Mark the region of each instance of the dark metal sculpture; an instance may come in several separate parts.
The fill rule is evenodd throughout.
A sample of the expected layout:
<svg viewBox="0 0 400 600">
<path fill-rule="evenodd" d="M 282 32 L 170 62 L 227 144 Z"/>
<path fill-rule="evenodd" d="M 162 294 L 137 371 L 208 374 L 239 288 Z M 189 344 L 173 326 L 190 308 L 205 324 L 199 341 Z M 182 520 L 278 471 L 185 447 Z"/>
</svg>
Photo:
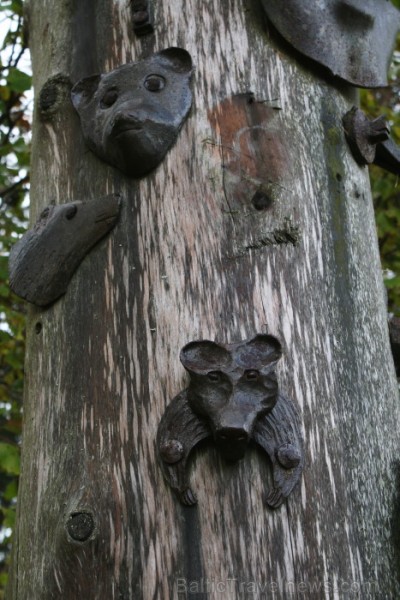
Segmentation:
<svg viewBox="0 0 400 600">
<path fill-rule="evenodd" d="M 362 87 L 379 87 L 387 85 L 387 71 L 395 40 L 396 33 L 400 25 L 400 12 L 387 0 L 320 0 L 316 1 L 298 0 L 262 0 L 266 14 L 281 35 L 298 51 L 328 68 L 331 73 L 354 85 Z"/>
<path fill-rule="evenodd" d="M 89 202 L 73 202 L 57 206 L 50 206 L 43 210 L 37 223 L 11 249 L 9 260 L 10 287 L 19 296 L 38 306 L 48 306 L 66 292 L 70 279 L 83 259 L 92 247 L 113 228 L 118 219 L 120 208 L 120 198 L 116 195 L 109 195 Z"/>
<path fill-rule="evenodd" d="M 390 131 L 389 126 L 383 116 L 377 118 L 371 121 L 359 108 L 353 107 L 343 118 L 343 124 L 347 141 L 357 162 L 361 165 L 371 164 L 375 164 L 386 170 L 400 176 L 400 149 L 390 138 Z"/>
<path fill-rule="evenodd" d="M 154 29 L 153 24 L 153 4 L 152 0 L 132 0 L 131 9 L 132 9 L 133 29 L 137 36 L 143 36 L 148 34 L 153 33 Z"/>
<path fill-rule="evenodd" d="M 297 411 L 291 401 L 279 394 L 275 366 L 281 355 L 281 345 L 274 336 L 260 334 L 247 341 L 233 344 L 220 344 L 210 341 L 195 341 L 188 344 L 181 351 L 180 360 L 190 376 L 189 386 L 174 398 L 167 408 L 158 429 L 157 446 L 164 476 L 184 504 L 191 505 L 196 503 L 196 498 L 190 488 L 186 465 L 191 450 L 202 440 L 212 436 L 222 454 L 227 460 L 235 461 L 242 458 L 251 439 L 265 450 L 272 462 L 274 486 L 267 495 L 266 502 L 271 507 L 278 507 L 290 493 L 300 478 L 304 463 L 299 418 Z"/>
<path fill-rule="evenodd" d="M 79 113 L 84 137 L 91 150 L 102 159 L 132 177 L 142 177 L 155 168 L 162 160 L 175 141 L 180 129 L 190 110 L 192 99 L 190 81 L 193 66 L 190 55 L 184 50 L 179 48 L 169 48 L 139 62 L 126 64 L 106 74 L 95 75 L 81 80 L 74 86 L 71 93 L 74 106 Z"/>
</svg>

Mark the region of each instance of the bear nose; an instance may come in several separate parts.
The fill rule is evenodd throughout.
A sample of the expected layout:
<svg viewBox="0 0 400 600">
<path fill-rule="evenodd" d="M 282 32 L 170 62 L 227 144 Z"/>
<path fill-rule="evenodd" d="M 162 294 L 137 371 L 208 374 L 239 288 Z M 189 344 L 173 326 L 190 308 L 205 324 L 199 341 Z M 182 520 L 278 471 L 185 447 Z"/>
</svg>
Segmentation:
<svg viewBox="0 0 400 600">
<path fill-rule="evenodd" d="M 124 123 L 131 123 L 135 124 L 141 122 L 140 116 L 137 111 L 136 111 L 130 110 L 132 111 L 119 111 L 115 114 L 114 121 L 115 124 Z"/>
<path fill-rule="evenodd" d="M 112 128 L 112 132 L 114 136 L 130 131 L 141 131 L 143 127 L 144 120 L 138 112 L 130 111 L 119 111 L 115 116 L 113 121 Z"/>
<path fill-rule="evenodd" d="M 219 429 L 215 433 L 215 439 L 220 451 L 224 458 L 230 461 L 236 461 L 243 458 L 249 439 L 249 435 L 243 428 L 233 427 L 227 427 Z"/>
<path fill-rule="evenodd" d="M 243 428 L 231 427 L 226 427 L 221 429 L 216 432 L 216 436 L 219 441 L 224 442 L 229 441 L 233 443 L 247 443 L 249 438 L 248 434 Z"/>
</svg>

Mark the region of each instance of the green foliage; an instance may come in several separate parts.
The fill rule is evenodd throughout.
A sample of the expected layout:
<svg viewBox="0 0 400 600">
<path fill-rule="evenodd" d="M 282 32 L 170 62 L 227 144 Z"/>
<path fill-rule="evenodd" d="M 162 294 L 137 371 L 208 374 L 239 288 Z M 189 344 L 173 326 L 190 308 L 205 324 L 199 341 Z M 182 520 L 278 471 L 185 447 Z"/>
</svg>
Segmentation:
<svg viewBox="0 0 400 600">
<path fill-rule="evenodd" d="M 15 475 L 19 475 L 19 455 L 18 448 L 14 445 L 8 443 L 4 443 L 0 442 L 0 463 L 3 470 L 7 473 Z"/>
<path fill-rule="evenodd" d="M 19 442 L 21 434 L 21 418 L 24 350 L 24 303 L 11 292 L 8 286 L 8 256 L 10 248 L 20 234 L 26 229 L 27 217 L 26 201 L 30 152 L 29 140 L 30 124 L 27 116 L 29 109 L 26 93 L 31 87 L 31 77 L 23 65 L 25 50 L 22 22 L 22 0 L 0 0 L 0 22 L 7 23 L 7 31 L 0 47 L 0 599 L 4 597 L 4 589 L 7 579 L 7 562 L 9 554 L 12 530 L 14 526 L 19 466 Z"/>
<path fill-rule="evenodd" d="M 375 166 L 370 166 L 370 173 L 381 259 L 384 272 L 384 279 L 388 292 L 388 303 L 389 311 L 400 317 L 400 246 L 399 242 L 400 220 L 400 182 L 398 177 Z M 385 116 L 391 127 L 391 135 L 396 142 L 400 144 L 400 106 L 398 101 L 400 92 L 400 37 L 399 35 L 390 71 L 390 87 L 376 90 L 362 90 L 361 95 L 361 105 L 364 111 L 371 117 Z M 393 3 L 400 8 L 400 0 Z"/>
</svg>

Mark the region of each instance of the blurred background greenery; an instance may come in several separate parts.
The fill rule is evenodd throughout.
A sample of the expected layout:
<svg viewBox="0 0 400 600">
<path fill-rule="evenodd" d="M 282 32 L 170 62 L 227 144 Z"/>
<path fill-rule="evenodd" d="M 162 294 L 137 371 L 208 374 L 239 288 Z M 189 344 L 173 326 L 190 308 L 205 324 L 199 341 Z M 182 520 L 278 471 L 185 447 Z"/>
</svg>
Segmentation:
<svg viewBox="0 0 400 600">
<path fill-rule="evenodd" d="M 8 255 L 10 247 L 27 227 L 30 147 L 31 83 L 29 60 L 24 37 L 22 15 L 22 0 L 0 0 L 0 598 L 4 598 L 4 588 L 7 577 L 7 566 L 14 523 L 19 469 L 19 446 L 21 434 L 24 345 L 24 303 L 11 292 L 8 286 Z"/>
<path fill-rule="evenodd" d="M 23 0 L 0 0 L 0 81 L 0 600 L 4 597 L 4 588 L 7 577 L 7 566 L 14 523 L 19 469 L 19 448 L 21 432 L 24 344 L 24 318 L 25 304 L 9 290 L 7 264 L 10 247 L 27 228 L 28 220 L 29 167 L 30 151 L 30 128 L 32 108 L 31 76 L 22 16 Z M 388 312 L 400 317 L 400 247 L 398 234 L 400 227 L 400 189 L 397 177 L 371 165 L 370 170 L 384 280 L 388 291 Z M 392 137 L 400 144 L 400 35 L 390 70 L 390 87 L 382 89 L 361 91 L 361 107 L 371 118 L 384 114 L 391 126 Z M 400 0 L 393 0 L 394 4 L 400 8 Z"/>
</svg>

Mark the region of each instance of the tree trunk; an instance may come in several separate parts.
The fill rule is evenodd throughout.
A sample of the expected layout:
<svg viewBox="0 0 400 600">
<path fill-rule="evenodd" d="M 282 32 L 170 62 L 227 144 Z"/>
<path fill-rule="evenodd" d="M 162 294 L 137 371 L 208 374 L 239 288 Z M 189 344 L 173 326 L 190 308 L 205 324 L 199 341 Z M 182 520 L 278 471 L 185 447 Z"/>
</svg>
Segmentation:
<svg viewBox="0 0 400 600">
<path fill-rule="evenodd" d="M 96 199 L 115 192 L 122 196 L 120 223 L 86 256 L 62 298 L 46 309 L 31 308 L 28 320 L 22 472 L 10 596 L 13 600 L 177 598 L 399 598 L 397 550 L 400 507 L 396 499 L 399 417 L 398 391 L 389 346 L 384 295 L 367 169 L 357 166 L 346 143 L 341 121 L 354 102 L 354 89 L 324 79 L 281 46 L 255 0 L 156 1 L 154 34 L 135 39 L 129 2 L 111 0 L 34 1 L 28 11 L 36 97 L 31 192 L 33 223 L 47 204 Z M 272 512 L 262 501 L 271 476 L 267 458 L 252 447 L 237 464 L 224 463 L 212 445 L 199 449 L 189 469 L 199 505 L 183 508 L 165 483 L 156 456 L 156 432 L 166 406 L 188 383 L 178 355 L 185 343 L 202 338 L 234 343 L 265 331 L 279 338 L 285 352 L 278 368 L 279 389 L 300 408 L 306 460 L 302 480 L 283 506 Z M 97 72 L 104 72 L 173 45 L 188 49 L 195 66 L 192 110 L 174 146 L 157 169 L 141 180 L 130 179 L 94 156 L 84 144 L 78 117 L 69 100 L 68 83 Z M 55 104 L 38 109 L 39 92 L 55 75 Z"/>
</svg>

